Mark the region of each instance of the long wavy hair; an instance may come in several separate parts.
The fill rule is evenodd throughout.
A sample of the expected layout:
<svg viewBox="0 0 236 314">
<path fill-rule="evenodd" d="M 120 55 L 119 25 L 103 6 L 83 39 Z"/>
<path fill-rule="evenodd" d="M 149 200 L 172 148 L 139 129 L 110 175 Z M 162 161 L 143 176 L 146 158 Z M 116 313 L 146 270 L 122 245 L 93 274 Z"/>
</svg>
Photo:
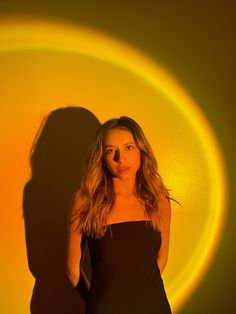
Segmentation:
<svg viewBox="0 0 236 314">
<path fill-rule="evenodd" d="M 95 141 L 91 147 L 84 166 L 80 188 L 75 195 L 72 207 L 71 222 L 77 222 L 76 229 L 78 232 L 82 232 L 91 237 L 100 238 L 104 235 L 108 227 L 107 220 L 115 202 L 115 195 L 112 180 L 112 176 L 104 161 L 104 139 L 108 131 L 115 128 L 123 129 L 132 133 L 135 142 L 140 151 L 140 166 L 136 174 L 135 187 L 135 193 L 138 199 L 141 199 L 145 205 L 145 219 L 150 221 L 153 229 L 160 230 L 161 219 L 158 207 L 160 197 L 167 197 L 170 201 L 169 191 L 164 184 L 162 179 L 158 172 L 158 165 L 153 151 L 141 128 L 136 121 L 126 116 L 122 116 L 119 118 L 110 119 L 100 126 Z"/>
</svg>

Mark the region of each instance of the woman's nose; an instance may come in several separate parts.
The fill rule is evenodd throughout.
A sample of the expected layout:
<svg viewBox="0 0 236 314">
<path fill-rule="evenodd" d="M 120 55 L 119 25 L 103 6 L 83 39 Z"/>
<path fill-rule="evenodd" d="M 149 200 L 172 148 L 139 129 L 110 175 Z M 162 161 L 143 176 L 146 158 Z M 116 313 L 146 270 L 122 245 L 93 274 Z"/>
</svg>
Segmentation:
<svg viewBox="0 0 236 314">
<path fill-rule="evenodd" d="M 118 162 L 122 162 L 123 160 L 123 155 L 118 149 L 115 153 L 114 157 L 114 161 Z"/>
</svg>

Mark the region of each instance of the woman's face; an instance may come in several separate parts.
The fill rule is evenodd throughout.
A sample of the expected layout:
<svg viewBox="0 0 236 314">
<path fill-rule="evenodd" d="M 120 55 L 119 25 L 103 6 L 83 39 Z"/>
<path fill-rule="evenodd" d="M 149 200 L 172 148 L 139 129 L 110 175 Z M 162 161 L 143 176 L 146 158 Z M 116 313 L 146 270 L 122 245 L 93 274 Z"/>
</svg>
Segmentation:
<svg viewBox="0 0 236 314">
<path fill-rule="evenodd" d="M 105 136 L 103 144 L 104 149 L 103 150 L 103 157 L 107 167 L 111 173 L 113 177 L 117 177 L 122 179 L 126 178 L 135 177 L 136 173 L 140 166 L 140 150 L 135 143 L 133 136 L 131 132 L 127 130 L 115 128 L 108 131 Z"/>
</svg>

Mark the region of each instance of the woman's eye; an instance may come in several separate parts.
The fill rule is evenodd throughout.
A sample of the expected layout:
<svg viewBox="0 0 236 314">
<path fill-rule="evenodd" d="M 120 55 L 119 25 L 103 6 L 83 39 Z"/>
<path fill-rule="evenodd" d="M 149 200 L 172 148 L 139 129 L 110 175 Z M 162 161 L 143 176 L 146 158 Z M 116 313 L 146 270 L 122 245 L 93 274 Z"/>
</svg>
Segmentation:
<svg viewBox="0 0 236 314">
<path fill-rule="evenodd" d="M 109 154 L 113 152 L 113 149 L 108 149 L 104 151 L 106 152 L 104 153 Z"/>
<path fill-rule="evenodd" d="M 130 145 L 126 147 L 129 149 L 127 150 L 131 150 L 134 149 L 134 146 Z"/>
</svg>

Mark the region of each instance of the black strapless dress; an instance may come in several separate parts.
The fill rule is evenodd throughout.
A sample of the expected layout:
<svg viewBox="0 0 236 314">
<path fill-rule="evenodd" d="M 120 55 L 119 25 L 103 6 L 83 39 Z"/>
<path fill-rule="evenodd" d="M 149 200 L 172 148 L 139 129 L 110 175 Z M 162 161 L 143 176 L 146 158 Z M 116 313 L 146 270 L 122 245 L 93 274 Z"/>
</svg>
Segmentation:
<svg viewBox="0 0 236 314">
<path fill-rule="evenodd" d="M 161 244 L 161 233 L 153 229 L 149 222 L 141 221 L 126 221 L 110 225 L 102 239 L 87 238 L 91 259 L 92 273 L 92 277 L 88 300 L 86 307 L 86 314 L 170 314 L 171 310 L 166 295 L 163 283 L 157 263 L 157 257 Z"/>
</svg>

